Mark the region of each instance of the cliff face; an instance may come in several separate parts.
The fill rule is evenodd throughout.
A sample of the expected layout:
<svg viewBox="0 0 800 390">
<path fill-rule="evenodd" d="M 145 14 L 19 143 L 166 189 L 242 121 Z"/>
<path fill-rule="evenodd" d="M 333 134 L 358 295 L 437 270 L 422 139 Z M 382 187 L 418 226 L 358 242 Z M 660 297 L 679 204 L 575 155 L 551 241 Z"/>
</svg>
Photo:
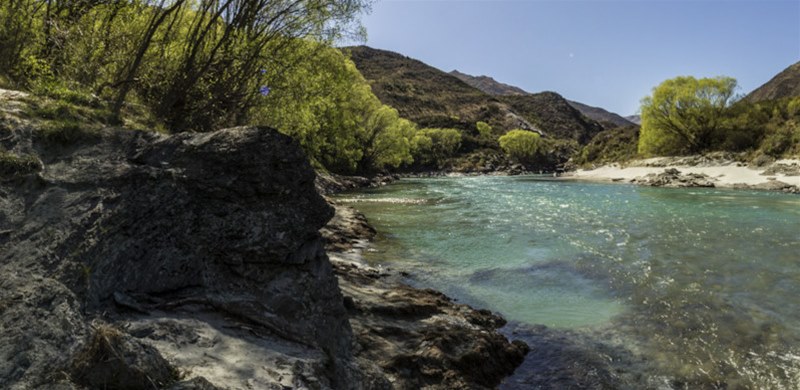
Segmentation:
<svg viewBox="0 0 800 390">
<path fill-rule="evenodd" d="M 5 155 L 36 163 L 33 169 L 5 170 L 0 185 L 0 388 L 65 387 L 153 388 L 213 386 L 194 375 L 190 386 L 180 382 L 179 367 L 170 366 L 152 346 L 201 348 L 205 336 L 213 347 L 224 341 L 223 335 L 247 334 L 229 355 L 280 344 L 271 360 L 263 363 L 277 372 L 241 374 L 239 380 L 258 378 L 264 386 L 346 387 L 360 381 L 351 359 L 351 331 L 341 295 L 318 231 L 334 213 L 314 189 L 315 174 L 294 141 L 267 128 L 235 128 L 202 135 L 185 134 L 168 137 L 142 132 L 106 131 L 78 144 L 56 144 L 42 140 L 32 126 L 3 126 L 0 133 Z M 112 372 L 129 372 L 141 382 Z M 187 365 L 201 367 L 203 362 L 188 361 Z"/>
</svg>

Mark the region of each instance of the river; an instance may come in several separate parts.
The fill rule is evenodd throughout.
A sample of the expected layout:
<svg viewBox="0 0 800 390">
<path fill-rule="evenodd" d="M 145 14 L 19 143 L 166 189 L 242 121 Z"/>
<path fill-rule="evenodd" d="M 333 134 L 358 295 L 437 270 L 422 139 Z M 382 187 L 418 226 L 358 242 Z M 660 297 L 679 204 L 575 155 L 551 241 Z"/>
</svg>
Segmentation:
<svg viewBox="0 0 800 390">
<path fill-rule="evenodd" d="M 512 177 L 479 177 L 406 179 L 389 186 L 340 195 L 337 200 L 361 210 L 380 233 L 366 259 L 374 265 L 409 271 L 411 284 L 438 289 L 464 303 L 498 312 L 511 322 L 503 331 L 532 345 L 534 351 L 502 388 L 755 388 L 800 389 L 800 196 L 775 193 L 708 189 L 670 189 L 552 180 L 534 176 Z"/>
</svg>

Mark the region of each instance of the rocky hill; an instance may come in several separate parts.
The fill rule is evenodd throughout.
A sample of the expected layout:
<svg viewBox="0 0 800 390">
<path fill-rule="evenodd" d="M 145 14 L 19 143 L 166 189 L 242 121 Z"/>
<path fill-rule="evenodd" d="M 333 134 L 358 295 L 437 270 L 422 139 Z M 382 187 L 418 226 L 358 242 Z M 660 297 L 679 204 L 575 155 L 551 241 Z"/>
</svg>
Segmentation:
<svg viewBox="0 0 800 390">
<path fill-rule="evenodd" d="M 392 52 L 360 46 L 347 48 L 357 68 L 371 84 L 374 93 L 382 102 L 397 109 L 402 117 L 413 121 L 423 127 L 447 127 L 460 129 L 468 133 L 475 131 L 475 122 L 483 121 L 501 129 L 524 128 L 534 130 L 534 127 L 511 112 L 505 104 L 493 96 L 488 95 L 453 76 L 414 59 Z"/>
<path fill-rule="evenodd" d="M 488 76 L 473 76 L 459 72 L 455 70 L 450 73 L 466 83 L 490 95 L 508 96 L 511 95 L 531 95 L 520 88 L 499 82 Z M 591 106 L 581 103 L 568 100 L 569 105 L 576 109 L 582 114 L 590 119 L 603 124 L 605 128 L 612 128 L 622 126 L 629 126 L 634 124 L 621 116 L 598 107 Z"/>
<path fill-rule="evenodd" d="M 503 83 L 497 81 L 491 77 L 487 76 L 474 76 L 459 72 L 458 70 L 454 70 L 449 73 L 468 84 L 490 95 L 521 95 L 528 94 L 528 92 L 518 87 Z"/>
<path fill-rule="evenodd" d="M 770 80 L 747 95 L 744 99 L 752 103 L 768 100 L 773 100 L 790 97 L 800 96 L 800 62 L 797 62 L 784 70 Z"/>
<path fill-rule="evenodd" d="M 335 213 L 315 188 L 315 173 L 296 142 L 270 128 L 240 127 L 204 134 L 165 135 L 110 127 L 82 133 L 79 128 L 46 129 L 17 115 L 23 103 L 0 102 L 0 338 L 0 389 L 162 389 L 187 390 L 299 388 L 388 389 L 394 384 L 407 388 L 438 383 L 463 388 L 493 388 L 521 362 L 527 347 L 519 343 L 512 344 L 494 331 L 503 320 L 448 301 L 444 296 L 380 280 L 385 276 L 371 269 L 346 267 L 334 272 L 319 231 Z M 383 343 L 379 360 L 370 343 Z M 385 342 L 394 329 L 407 330 Z M 342 292 L 338 279 L 346 280 L 347 291 Z"/>
<path fill-rule="evenodd" d="M 574 140 L 584 144 L 603 128 L 596 121 L 586 118 L 559 95 L 551 92 L 535 94 L 491 95 L 465 82 L 459 77 L 442 71 L 416 60 L 392 52 L 360 46 L 349 48 L 355 65 L 372 85 L 373 90 L 382 102 L 396 108 L 402 116 L 415 122 L 422 126 L 458 128 L 468 132 L 474 132 L 474 123 L 478 121 L 488 122 L 501 134 L 515 128 L 535 130 L 549 137 Z"/>
<path fill-rule="evenodd" d="M 602 108 L 590 106 L 579 102 L 572 101 L 568 101 L 570 105 L 575 108 L 587 117 L 604 125 L 607 130 L 616 127 L 621 127 L 634 125 L 639 123 L 632 122 L 628 119 L 617 114 L 606 110 Z"/>
<path fill-rule="evenodd" d="M 547 129 L 548 134 L 556 138 L 574 140 L 581 144 L 586 144 L 598 133 L 604 129 L 602 125 L 595 121 L 590 119 L 585 116 L 560 95 L 554 92 L 542 92 L 536 94 L 505 96 L 499 98 L 509 105 L 512 110 L 530 122 L 543 129 Z"/>
</svg>

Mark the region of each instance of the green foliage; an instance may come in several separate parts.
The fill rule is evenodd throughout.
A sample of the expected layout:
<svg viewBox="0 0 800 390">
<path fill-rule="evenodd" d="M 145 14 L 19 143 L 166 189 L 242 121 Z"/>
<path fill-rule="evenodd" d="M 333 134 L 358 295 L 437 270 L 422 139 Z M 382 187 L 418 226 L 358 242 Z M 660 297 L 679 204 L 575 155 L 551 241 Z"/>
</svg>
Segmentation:
<svg viewBox="0 0 800 390">
<path fill-rule="evenodd" d="M 775 158 L 795 156 L 800 156 L 800 97 L 772 101 L 760 102 L 747 107 L 751 117 L 757 117 L 750 122 L 757 122 L 756 129 L 763 133 L 763 137 L 756 151 L 755 155 L 767 155 Z"/>
<path fill-rule="evenodd" d="M 478 121 L 477 123 L 476 121 L 476 128 L 478 132 L 480 137 L 485 138 L 491 138 L 492 132 L 492 127 L 487 123 L 482 121 Z"/>
<path fill-rule="evenodd" d="M 411 148 L 414 161 L 420 165 L 425 166 L 434 166 L 438 168 L 442 166 L 446 159 L 453 156 L 460 147 L 462 138 L 459 131 L 455 129 L 447 129 L 430 128 L 417 131 L 411 142 Z"/>
<path fill-rule="evenodd" d="M 534 132 L 517 129 L 510 131 L 499 138 L 500 147 L 510 158 L 523 163 L 530 163 L 535 157 L 539 147 L 540 135 Z"/>
<path fill-rule="evenodd" d="M 637 156 L 637 149 L 639 130 L 638 126 L 626 126 L 605 130 L 598 134 L 585 146 L 580 151 L 574 158 L 575 164 L 582 166 L 590 164 L 602 164 L 614 162 L 622 162 L 630 160 Z"/>
<path fill-rule="evenodd" d="M 414 124 L 400 117 L 397 111 L 380 103 L 354 65 L 342 52 L 311 42 L 303 42 L 283 60 L 296 62 L 292 72 L 268 71 L 265 76 L 272 87 L 272 93 L 262 98 L 249 114 L 254 122 L 273 127 L 297 139 L 311 158 L 331 170 L 343 173 L 348 173 L 394 167 L 411 162 L 410 141 L 417 129 Z"/>
<path fill-rule="evenodd" d="M 308 40 L 328 44 L 346 35 L 357 35 L 362 31 L 355 18 L 368 4 L 366 0 L 303 0 L 287 2 L 276 0 L 253 1 L 178 0 L 77 1 L 12 0 L 0 3 L 0 74 L 17 86 L 50 96 L 55 84 L 73 88 L 76 84 L 92 91 L 102 99 L 107 100 L 113 113 L 119 117 L 129 101 L 143 101 L 175 131 L 207 130 L 247 123 L 247 113 L 258 103 L 260 89 L 268 79 L 260 70 L 289 71 L 296 63 L 283 61 L 299 40 Z"/>
<path fill-rule="evenodd" d="M 639 152 L 645 155 L 663 155 L 701 152 L 713 146 L 719 139 L 725 123 L 727 111 L 731 103 L 736 86 L 736 80 L 728 77 L 706 78 L 698 79 L 688 76 L 666 80 L 653 89 L 652 96 L 645 97 L 642 101 L 641 110 L 642 123 L 639 141 Z"/>
</svg>

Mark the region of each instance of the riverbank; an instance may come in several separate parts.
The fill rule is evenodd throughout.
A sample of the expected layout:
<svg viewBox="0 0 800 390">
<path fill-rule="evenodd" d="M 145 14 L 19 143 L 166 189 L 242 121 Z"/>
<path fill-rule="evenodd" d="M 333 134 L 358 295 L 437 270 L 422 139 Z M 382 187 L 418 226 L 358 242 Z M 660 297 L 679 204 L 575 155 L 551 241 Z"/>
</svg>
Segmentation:
<svg viewBox="0 0 800 390">
<path fill-rule="evenodd" d="M 593 169 L 581 169 L 564 175 L 564 179 L 606 182 L 618 182 L 660 186 L 688 187 L 697 186 L 744 189 L 778 190 L 795 193 L 800 185 L 800 160 L 796 159 L 779 160 L 760 166 L 749 166 L 730 159 L 693 156 L 691 157 L 663 157 L 632 161 L 623 165 L 617 163 L 603 166 Z"/>
<path fill-rule="evenodd" d="M 486 310 L 476 310 L 466 305 L 454 303 L 452 299 L 435 290 L 413 288 L 403 282 L 404 275 L 391 269 L 370 267 L 363 259 L 362 253 L 368 249 L 376 232 L 363 215 L 353 208 L 332 202 L 335 212 L 334 216 L 321 232 L 326 241 L 326 249 L 344 297 L 357 347 L 353 350 L 359 365 L 384 374 L 394 388 L 495 388 L 521 364 L 530 348 L 522 341 L 510 342 L 497 331 L 507 323 L 503 318 Z"/>
</svg>

